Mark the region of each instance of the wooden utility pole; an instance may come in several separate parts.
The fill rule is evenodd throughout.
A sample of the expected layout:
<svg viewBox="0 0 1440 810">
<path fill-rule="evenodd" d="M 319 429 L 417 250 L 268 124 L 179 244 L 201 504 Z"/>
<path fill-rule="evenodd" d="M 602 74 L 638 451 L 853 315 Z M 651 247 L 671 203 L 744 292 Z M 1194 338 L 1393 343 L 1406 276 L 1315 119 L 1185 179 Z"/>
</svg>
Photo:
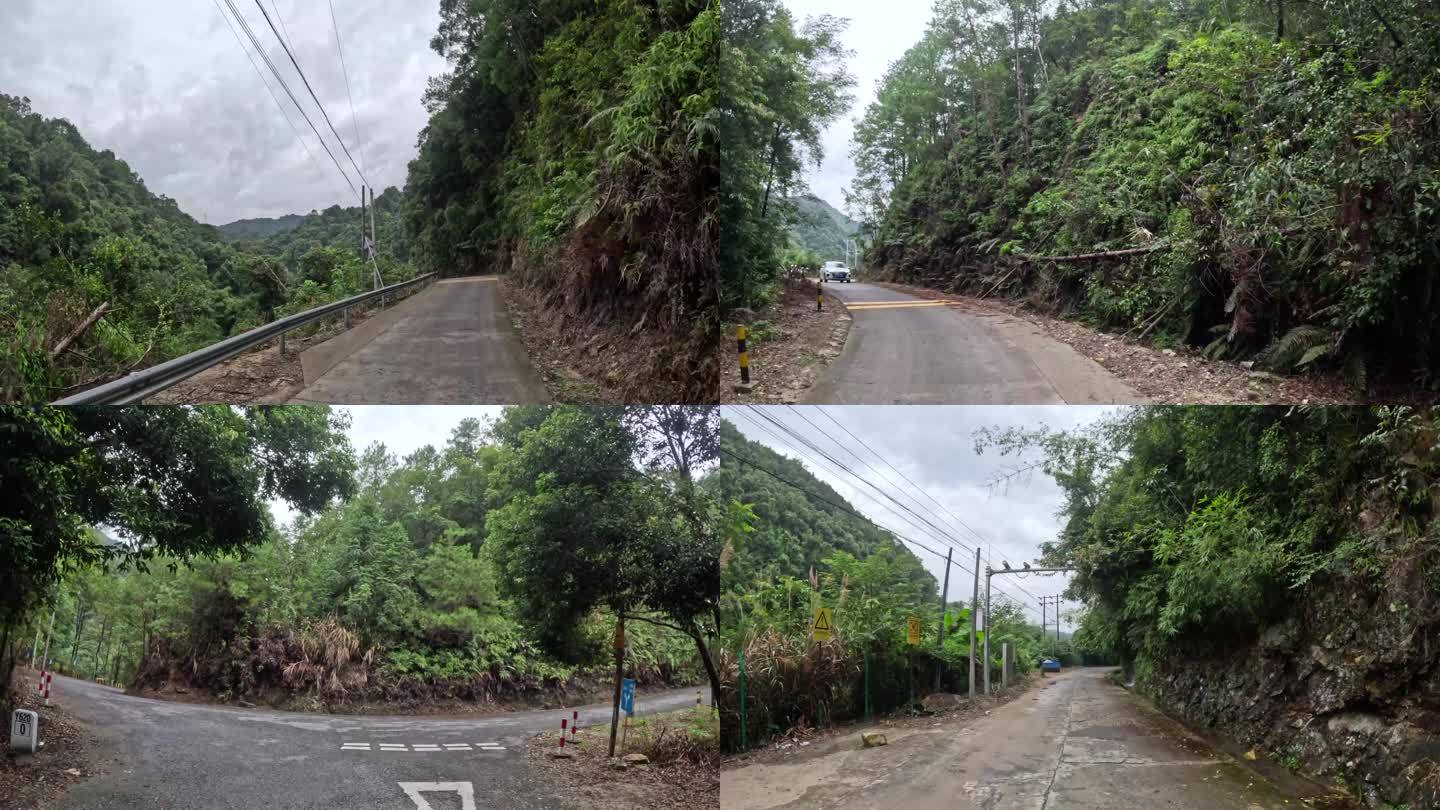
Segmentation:
<svg viewBox="0 0 1440 810">
<path fill-rule="evenodd" d="M 981 549 L 977 546 L 975 553 L 974 579 L 972 596 L 968 689 L 969 687 L 969 698 L 974 699 L 976 692 L 975 684 L 976 668 L 976 660 L 975 649 L 977 641 L 977 624 L 979 608 L 979 574 Z"/>
<path fill-rule="evenodd" d="M 934 691 L 939 692 L 941 687 L 943 660 L 938 657 L 943 648 L 946 618 L 946 611 L 948 607 L 948 586 L 950 575 L 951 560 L 953 549 L 947 548 L 945 573 L 942 594 L 941 613 L 939 630 L 937 634 L 937 665 L 935 669 Z"/>
</svg>

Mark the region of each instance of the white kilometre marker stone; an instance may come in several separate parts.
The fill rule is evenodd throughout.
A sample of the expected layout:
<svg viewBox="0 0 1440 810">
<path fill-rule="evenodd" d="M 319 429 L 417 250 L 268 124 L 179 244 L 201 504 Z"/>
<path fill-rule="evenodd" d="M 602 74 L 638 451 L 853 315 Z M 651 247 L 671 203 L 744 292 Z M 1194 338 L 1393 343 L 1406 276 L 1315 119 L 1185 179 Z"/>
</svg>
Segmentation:
<svg viewBox="0 0 1440 810">
<path fill-rule="evenodd" d="M 462 810 L 476 810 L 473 783 L 469 782 L 399 782 L 398 785 L 414 803 L 417 810 L 435 810 L 423 796 L 421 792 L 448 793 L 457 793 L 461 800 Z"/>
</svg>

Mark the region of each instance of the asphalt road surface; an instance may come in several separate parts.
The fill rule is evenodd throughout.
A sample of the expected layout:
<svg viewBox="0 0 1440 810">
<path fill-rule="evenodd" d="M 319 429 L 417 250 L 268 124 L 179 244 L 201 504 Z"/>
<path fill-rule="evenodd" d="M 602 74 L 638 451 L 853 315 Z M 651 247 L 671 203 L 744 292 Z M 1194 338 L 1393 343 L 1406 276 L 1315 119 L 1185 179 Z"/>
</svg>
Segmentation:
<svg viewBox="0 0 1440 810">
<path fill-rule="evenodd" d="M 1019 318 L 971 306 L 920 298 L 875 285 L 856 282 L 824 284 L 825 293 L 846 303 L 854 320 L 844 350 L 806 396 L 807 402 L 825 404 L 1033 404 L 1142 403 L 1138 393 L 1090 359 Z"/>
<path fill-rule="evenodd" d="M 890 745 L 864 750 L 856 733 L 818 743 L 793 757 L 721 772 L 721 810 L 889 807 L 916 810 L 1111 810 L 1115 808 L 1162 808 L 1176 810 L 1296 810 L 1305 798 L 1322 795 L 1317 786 L 1291 777 L 1283 789 L 1228 756 L 1219 753 L 1106 678 L 1106 669 L 1079 669 L 1045 679 L 1044 685 L 965 724 L 888 730 Z"/>
<path fill-rule="evenodd" d="M 549 401 L 549 397 L 509 319 L 498 280 L 493 276 L 440 280 L 405 303 L 406 316 L 366 342 L 317 379 L 309 382 L 293 401 L 341 404 L 509 404 Z M 347 340 L 344 334 L 332 340 Z"/>
<path fill-rule="evenodd" d="M 473 792 L 473 808 L 548 808 L 560 806 L 529 773 L 524 742 L 535 733 L 555 729 L 571 710 L 513 712 L 460 719 L 399 716 L 355 716 L 296 713 L 177 703 L 129 696 L 112 687 L 55 676 L 53 698 L 100 737 L 98 762 L 107 773 L 73 786 L 59 805 L 67 810 L 231 808 L 319 808 L 416 810 L 423 807 L 407 794 L 407 785 L 435 810 L 461 810 L 461 792 Z M 694 706 L 694 688 L 635 696 L 639 714 Z M 579 707 L 581 725 L 609 724 L 609 704 Z"/>
</svg>

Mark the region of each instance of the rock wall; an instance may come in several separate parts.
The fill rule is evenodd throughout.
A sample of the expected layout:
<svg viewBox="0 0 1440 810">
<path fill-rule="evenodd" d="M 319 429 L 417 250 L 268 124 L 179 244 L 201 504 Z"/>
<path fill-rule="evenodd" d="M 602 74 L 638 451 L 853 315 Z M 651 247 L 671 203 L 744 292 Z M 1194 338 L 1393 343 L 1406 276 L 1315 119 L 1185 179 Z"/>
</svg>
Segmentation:
<svg viewBox="0 0 1440 810">
<path fill-rule="evenodd" d="M 1417 570 L 1412 577 L 1390 572 L 1378 588 L 1359 575 L 1346 580 L 1316 583 L 1294 596 L 1290 613 L 1230 652 L 1176 652 L 1140 680 L 1139 687 L 1170 712 L 1195 725 L 1213 729 L 1328 784 L 1342 785 L 1371 807 L 1440 808 L 1440 621 L 1436 621 L 1437 588 Z"/>
</svg>

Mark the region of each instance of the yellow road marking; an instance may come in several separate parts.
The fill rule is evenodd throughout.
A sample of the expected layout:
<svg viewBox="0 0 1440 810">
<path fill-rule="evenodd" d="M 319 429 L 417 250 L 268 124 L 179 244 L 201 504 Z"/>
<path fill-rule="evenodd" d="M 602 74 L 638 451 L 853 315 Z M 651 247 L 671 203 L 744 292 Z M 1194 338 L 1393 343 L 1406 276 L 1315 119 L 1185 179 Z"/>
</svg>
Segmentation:
<svg viewBox="0 0 1440 810">
<path fill-rule="evenodd" d="M 846 303 L 847 308 L 864 310 L 879 309 L 906 308 L 937 307 L 947 306 L 951 302 L 943 301 L 895 301 L 891 302 L 877 301 L 875 302 L 866 302 Z"/>
</svg>

